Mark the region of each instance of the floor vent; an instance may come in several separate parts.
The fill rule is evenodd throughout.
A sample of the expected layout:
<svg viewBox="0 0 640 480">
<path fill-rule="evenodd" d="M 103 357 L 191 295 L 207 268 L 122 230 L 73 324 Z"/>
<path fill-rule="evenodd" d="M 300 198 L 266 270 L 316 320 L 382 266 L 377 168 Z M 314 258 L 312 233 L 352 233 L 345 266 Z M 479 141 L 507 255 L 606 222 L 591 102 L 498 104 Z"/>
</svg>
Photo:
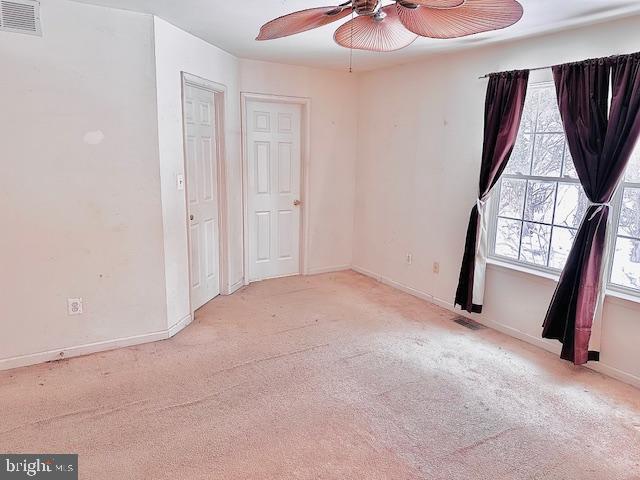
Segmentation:
<svg viewBox="0 0 640 480">
<path fill-rule="evenodd" d="M 452 321 L 462 326 L 471 330 L 481 330 L 486 328 L 485 326 L 479 323 L 464 317 L 461 316 L 457 317 Z"/>
<path fill-rule="evenodd" d="M 4 31 L 14 33 L 21 33 L 41 36 L 40 10 L 40 5 L 38 1 L 32 0 L 0 0 L 0 31 Z"/>
</svg>

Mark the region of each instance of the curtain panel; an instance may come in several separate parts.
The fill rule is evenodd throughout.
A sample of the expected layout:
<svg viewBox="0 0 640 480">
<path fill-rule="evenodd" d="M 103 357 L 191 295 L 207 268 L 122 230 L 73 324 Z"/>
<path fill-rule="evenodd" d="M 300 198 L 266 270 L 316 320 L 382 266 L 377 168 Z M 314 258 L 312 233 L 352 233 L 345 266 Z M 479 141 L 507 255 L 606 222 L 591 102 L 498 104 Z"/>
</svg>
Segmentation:
<svg viewBox="0 0 640 480">
<path fill-rule="evenodd" d="M 580 365 L 599 358 L 599 352 L 589 350 L 591 331 L 599 298 L 602 294 L 603 264 L 610 213 L 610 203 L 622 178 L 640 132 L 640 53 L 635 54 L 587 61 L 557 66 L 553 70 L 559 107 L 569 147 L 579 179 L 591 204 L 578 231 L 543 324 L 543 337 L 558 340 L 563 344 L 561 358 Z M 609 107 L 609 86 L 613 89 Z"/>
<path fill-rule="evenodd" d="M 486 202 L 488 197 L 507 165 L 515 144 L 521 121 L 528 86 L 529 70 L 497 73 L 490 76 L 485 102 L 483 151 L 480 172 L 478 200 L 471 213 L 467 231 L 465 246 L 455 301 L 456 305 L 471 313 L 481 313 L 483 304 L 488 240 L 488 216 L 486 210 Z"/>
</svg>

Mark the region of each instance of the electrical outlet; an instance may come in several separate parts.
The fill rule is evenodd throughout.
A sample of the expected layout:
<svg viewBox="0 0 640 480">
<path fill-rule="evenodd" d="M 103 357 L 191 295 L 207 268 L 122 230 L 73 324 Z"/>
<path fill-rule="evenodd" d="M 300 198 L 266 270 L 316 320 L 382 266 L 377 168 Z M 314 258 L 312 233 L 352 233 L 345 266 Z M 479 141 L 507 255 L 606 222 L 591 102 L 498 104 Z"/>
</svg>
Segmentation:
<svg viewBox="0 0 640 480">
<path fill-rule="evenodd" d="M 440 272 L 440 266 L 439 262 L 434 262 L 433 265 L 433 273 L 435 274 L 439 274 Z"/>
<path fill-rule="evenodd" d="M 407 265 L 411 265 L 412 263 L 413 258 L 411 253 L 408 253 L 406 256 L 406 261 Z"/>
<path fill-rule="evenodd" d="M 79 315 L 83 313 L 83 302 L 82 298 L 68 298 L 68 314 L 71 315 Z"/>
</svg>

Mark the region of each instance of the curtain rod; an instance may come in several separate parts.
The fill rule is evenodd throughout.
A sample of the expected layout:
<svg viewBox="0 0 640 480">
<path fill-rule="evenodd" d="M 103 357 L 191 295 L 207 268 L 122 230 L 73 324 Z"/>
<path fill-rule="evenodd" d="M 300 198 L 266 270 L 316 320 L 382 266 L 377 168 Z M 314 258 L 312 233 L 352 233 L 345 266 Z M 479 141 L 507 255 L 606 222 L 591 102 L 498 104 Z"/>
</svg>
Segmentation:
<svg viewBox="0 0 640 480">
<path fill-rule="evenodd" d="M 577 64 L 585 62 L 593 61 L 598 60 L 610 60 L 625 56 L 632 55 L 639 55 L 640 52 L 629 54 L 619 54 L 613 55 L 606 57 L 597 58 L 582 60 L 584 61 L 571 62 L 565 63 L 568 64 Z M 549 69 L 561 65 L 565 64 L 556 64 L 557 65 L 552 65 L 541 67 L 531 68 L 527 70 L 531 71 L 535 71 Z M 496 72 L 494 73 L 490 73 L 477 78 L 480 79 L 488 78 L 492 75 L 500 73 L 509 73 L 507 72 Z"/>
<path fill-rule="evenodd" d="M 550 65 L 548 66 L 532 68 L 528 69 L 530 72 L 533 71 L 543 70 L 552 68 L 557 65 Z M 478 77 L 478 79 L 483 79 L 488 78 L 492 75 L 498 73 L 503 73 L 501 72 L 495 72 L 497 73 L 492 73 L 486 74 L 482 76 Z"/>
</svg>

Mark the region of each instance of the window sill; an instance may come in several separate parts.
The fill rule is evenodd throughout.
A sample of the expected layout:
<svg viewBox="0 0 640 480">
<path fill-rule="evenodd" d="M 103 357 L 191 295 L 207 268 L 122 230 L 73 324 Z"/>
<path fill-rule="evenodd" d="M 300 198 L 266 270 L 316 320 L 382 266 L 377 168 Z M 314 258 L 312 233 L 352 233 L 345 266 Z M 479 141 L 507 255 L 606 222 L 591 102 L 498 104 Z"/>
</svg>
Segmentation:
<svg viewBox="0 0 640 480">
<path fill-rule="evenodd" d="M 530 268 L 524 265 L 512 263 L 491 257 L 487 259 L 487 265 L 508 271 L 521 273 L 543 281 L 551 281 L 557 284 L 560 276 L 551 272 L 542 271 L 534 268 Z M 606 289 L 605 298 L 609 299 L 615 303 L 628 307 L 636 309 L 640 306 L 640 296 L 636 296 L 631 294 L 611 289 Z"/>
<path fill-rule="evenodd" d="M 513 263 L 492 257 L 487 259 L 487 264 L 502 269 L 510 271 L 514 271 L 522 273 L 543 279 L 552 281 L 556 284 L 559 280 L 559 275 L 553 273 L 532 268 L 522 264 Z"/>
<path fill-rule="evenodd" d="M 606 292 L 606 296 L 616 303 L 627 307 L 632 306 L 637 309 L 640 305 L 640 296 L 637 296 L 627 293 L 616 290 L 608 289 Z"/>
</svg>

